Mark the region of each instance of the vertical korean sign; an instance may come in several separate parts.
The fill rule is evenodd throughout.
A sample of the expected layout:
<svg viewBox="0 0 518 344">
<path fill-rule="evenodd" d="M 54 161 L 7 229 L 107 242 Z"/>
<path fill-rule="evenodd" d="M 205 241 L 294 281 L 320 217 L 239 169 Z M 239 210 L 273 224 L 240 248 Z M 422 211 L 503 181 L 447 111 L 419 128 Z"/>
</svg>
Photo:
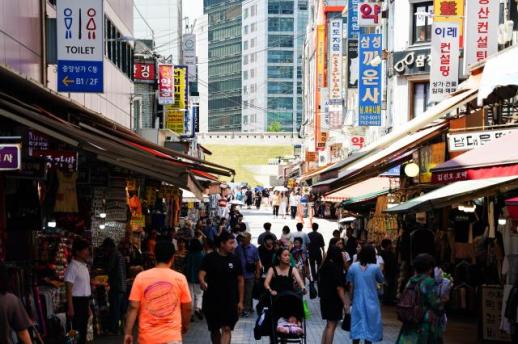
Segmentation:
<svg viewBox="0 0 518 344">
<path fill-rule="evenodd" d="M 381 10 L 381 1 L 377 0 L 358 0 L 358 27 L 374 27 L 378 26 L 382 24 L 381 19 L 382 19 Z"/>
<path fill-rule="evenodd" d="M 431 77 L 430 102 L 440 102 L 450 93 L 454 92 L 458 86 L 459 53 L 459 28 L 457 23 L 441 22 L 434 22 L 432 26 L 431 69 L 430 77 Z"/>
<path fill-rule="evenodd" d="M 361 34 L 359 45 L 359 59 L 360 64 L 359 71 L 359 103 L 358 122 L 359 126 L 381 126 L 381 122 L 382 94 L 381 90 L 382 84 L 382 65 L 381 61 L 382 47 L 382 34 Z"/>
<path fill-rule="evenodd" d="M 187 66 L 174 66 L 174 104 L 164 106 L 164 123 L 166 128 L 171 130 L 178 134 L 182 135 L 186 132 L 185 128 L 186 118 L 185 118 L 188 113 L 188 83 Z"/>
<path fill-rule="evenodd" d="M 316 42 L 317 49 L 316 64 L 316 84 L 315 101 L 316 105 L 315 110 L 315 116 L 314 120 L 315 126 L 315 139 L 316 151 L 325 149 L 325 141 L 322 139 L 320 122 L 321 118 L 321 114 L 324 109 L 324 104 L 321 100 L 321 94 L 322 90 L 325 86 L 325 39 L 325 25 L 317 25 Z"/>
<path fill-rule="evenodd" d="M 347 30 L 347 34 L 348 40 L 354 39 L 357 40 L 359 36 L 360 30 L 358 23 L 358 0 L 348 0 L 347 17 L 347 23 L 348 25 Z"/>
<path fill-rule="evenodd" d="M 330 50 L 329 59 L 329 100 L 337 100 L 342 99 L 342 18 L 330 20 L 329 27 L 329 52 Z"/>
<path fill-rule="evenodd" d="M 465 40 L 464 74 L 468 74 L 470 65 L 486 60 L 484 59 L 498 51 L 498 44 L 499 8 L 499 2 L 491 0 L 471 0 L 466 2 L 466 21 Z"/>
<path fill-rule="evenodd" d="M 347 82 L 348 88 L 357 88 L 358 64 L 358 41 L 360 30 L 358 23 L 358 0 L 348 0 L 348 6 L 347 21 L 348 25 L 347 34 Z"/>
<path fill-rule="evenodd" d="M 160 64 L 158 67 L 158 103 L 161 105 L 168 105 L 174 103 L 174 73 L 172 64 Z"/>
<path fill-rule="evenodd" d="M 103 59 L 104 35 L 103 24 L 104 20 L 103 7 L 103 0 L 58 0 L 56 4 L 57 13 L 57 88 L 59 92 L 103 93 Z"/>
<path fill-rule="evenodd" d="M 434 0 L 434 11 L 433 22 L 435 23 L 440 22 L 457 23 L 459 32 L 458 38 L 459 42 L 459 47 L 462 48 L 463 46 L 463 29 L 464 7 L 464 0 Z M 478 0 L 468 0 L 468 2 L 474 1 Z"/>
</svg>

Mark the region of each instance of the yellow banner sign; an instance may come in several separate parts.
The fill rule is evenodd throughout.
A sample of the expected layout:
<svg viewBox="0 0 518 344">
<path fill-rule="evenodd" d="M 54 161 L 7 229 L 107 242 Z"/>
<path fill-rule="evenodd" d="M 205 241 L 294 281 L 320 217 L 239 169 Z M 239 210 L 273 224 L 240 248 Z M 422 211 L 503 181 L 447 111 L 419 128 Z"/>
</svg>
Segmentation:
<svg viewBox="0 0 518 344">
<path fill-rule="evenodd" d="M 184 117 L 185 111 L 177 109 L 172 105 L 164 105 L 164 127 L 171 130 L 176 133 L 181 135 L 184 134 L 184 123 L 185 119 Z"/>
</svg>

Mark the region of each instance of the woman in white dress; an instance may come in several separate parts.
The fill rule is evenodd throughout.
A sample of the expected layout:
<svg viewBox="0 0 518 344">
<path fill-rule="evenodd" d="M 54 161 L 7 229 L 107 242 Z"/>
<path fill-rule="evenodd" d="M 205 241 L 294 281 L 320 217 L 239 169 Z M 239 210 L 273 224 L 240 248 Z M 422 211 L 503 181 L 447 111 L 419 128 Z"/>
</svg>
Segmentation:
<svg viewBox="0 0 518 344">
<path fill-rule="evenodd" d="M 281 193 L 280 210 L 279 212 L 283 219 L 287 219 L 286 218 L 288 203 L 288 198 L 285 192 Z"/>
</svg>

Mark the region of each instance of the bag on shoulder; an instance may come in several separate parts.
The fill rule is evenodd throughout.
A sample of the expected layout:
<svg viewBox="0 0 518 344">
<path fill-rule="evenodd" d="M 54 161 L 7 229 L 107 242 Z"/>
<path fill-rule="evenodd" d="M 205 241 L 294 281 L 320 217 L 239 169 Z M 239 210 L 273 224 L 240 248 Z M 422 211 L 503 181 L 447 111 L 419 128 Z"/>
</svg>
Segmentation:
<svg viewBox="0 0 518 344">
<path fill-rule="evenodd" d="M 421 286 L 422 279 L 416 282 L 410 282 L 405 288 L 401 296 L 397 305 L 397 315 L 399 320 L 404 324 L 408 326 L 414 326 L 422 322 L 424 315 L 424 310 L 422 306 L 420 284 Z"/>
</svg>

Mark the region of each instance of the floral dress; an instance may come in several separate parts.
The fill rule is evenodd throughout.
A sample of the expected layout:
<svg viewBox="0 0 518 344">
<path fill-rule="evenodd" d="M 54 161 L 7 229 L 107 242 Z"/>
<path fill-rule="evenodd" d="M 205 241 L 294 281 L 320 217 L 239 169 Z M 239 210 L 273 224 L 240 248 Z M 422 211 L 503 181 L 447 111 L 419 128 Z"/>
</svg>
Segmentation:
<svg viewBox="0 0 518 344">
<path fill-rule="evenodd" d="M 418 325 L 414 327 L 410 327 L 403 325 L 396 343 L 399 344 L 433 344 L 442 343 L 442 333 L 443 333 L 440 320 L 443 313 L 443 305 L 436 292 L 436 284 L 434 279 L 428 276 L 424 277 L 422 274 L 413 276 L 408 283 L 420 283 L 421 300 L 421 305 L 425 315 L 423 321 Z M 422 279 L 422 282 L 417 282 Z"/>
</svg>

